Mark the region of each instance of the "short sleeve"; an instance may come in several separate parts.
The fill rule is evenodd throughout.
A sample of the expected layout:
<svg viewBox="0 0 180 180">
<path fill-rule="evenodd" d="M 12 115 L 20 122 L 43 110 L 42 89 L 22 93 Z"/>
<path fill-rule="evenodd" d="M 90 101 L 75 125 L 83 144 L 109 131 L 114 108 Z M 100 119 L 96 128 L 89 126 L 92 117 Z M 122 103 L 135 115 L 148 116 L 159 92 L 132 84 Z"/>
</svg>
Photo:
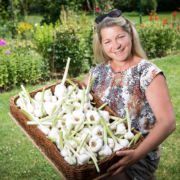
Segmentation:
<svg viewBox="0 0 180 180">
<path fill-rule="evenodd" d="M 145 92 L 148 87 L 156 76 L 161 73 L 164 77 L 165 77 L 165 76 L 164 72 L 160 69 L 154 64 L 150 62 L 147 61 L 147 62 L 141 65 L 140 70 L 141 68 L 140 72 L 141 76 L 140 77 L 140 89 L 143 94 L 145 94 Z"/>
</svg>

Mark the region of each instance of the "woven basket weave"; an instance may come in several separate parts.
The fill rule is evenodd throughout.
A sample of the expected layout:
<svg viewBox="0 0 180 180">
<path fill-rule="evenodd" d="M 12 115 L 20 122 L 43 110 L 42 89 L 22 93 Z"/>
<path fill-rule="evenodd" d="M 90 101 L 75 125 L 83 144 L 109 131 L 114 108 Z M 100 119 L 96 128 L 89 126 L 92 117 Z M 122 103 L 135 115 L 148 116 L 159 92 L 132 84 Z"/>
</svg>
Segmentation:
<svg viewBox="0 0 180 180">
<path fill-rule="evenodd" d="M 97 172 L 94 164 L 80 165 L 79 166 L 75 165 L 71 165 L 64 160 L 56 146 L 48 139 L 47 139 L 45 134 L 37 127 L 34 125 L 27 125 L 27 121 L 30 121 L 21 111 L 16 105 L 16 102 L 19 97 L 19 95 L 14 95 L 9 101 L 11 114 L 17 119 L 19 123 L 28 134 L 33 138 L 36 143 L 44 152 L 47 156 L 49 158 L 53 161 L 56 166 L 64 175 L 67 179 L 72 180 L 83 180 L 92 179 L 100 175 L 105 173 L 108 168 L 109 167 L 120 159 L 120 157 L 116 156 L 115 152 L 113 152 L 110 156 L 106 157 L 101 160 L 98 161 L 98 165 L 100 169 L 100 173 Z M 141 136 L 138 142 L 134 145 L 130 146 L 131 147 L 120 149 L 123 150 L 130 150 L 136 149 L 143 140 L 143 136 Z M 103 103 L 95 94 L 91 93 L 94 99 L 95 105 L 98 109 Z M 111 108 L 107 106 L 102 110 L 104 110 L 108 111 L 111 116 L 114 116 L 119 117 L 115 112 L 110 109 Z M 30 92 L 30 97 L 34 97 L 36 93 L 42 91 L 43 88 L 41 88 Z M 53 93 L 56 85 L 60 83 L 59 81 L 58 83 L 45 87 L 45 89 L 51 89 Z M 78 82 L 78 86 L 82 89 L 82 85 L 79 81 L 75 79 L 71 79 L 76 85 Z M 137 134 L 138 132 L 137 130 L 133 130 L 134 134 Z M 69 83 L 65 81 L 65 86 L 69 85 Z M 126 126 L 127 128 L 127 123 Z"/>
</svg>

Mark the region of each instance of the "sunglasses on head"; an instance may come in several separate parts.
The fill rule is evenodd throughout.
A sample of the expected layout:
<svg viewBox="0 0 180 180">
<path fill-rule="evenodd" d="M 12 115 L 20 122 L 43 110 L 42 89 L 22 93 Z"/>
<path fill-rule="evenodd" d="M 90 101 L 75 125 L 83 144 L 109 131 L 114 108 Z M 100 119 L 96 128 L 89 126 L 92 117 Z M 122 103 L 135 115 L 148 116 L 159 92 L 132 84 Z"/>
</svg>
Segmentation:
<svg viewBox="0 0 180 180">
<path fill-rule="evenodd" d="M 95 21 L 98 25 L 101 21 L 102 22 L 103 19 L 107 17 L 115 18 L 121 16 L 122 12 L 121 10 L 116 10 L 114 11 L 113 11 L 109 13 L 98 16 L 95 20 Z"/>
</svg>

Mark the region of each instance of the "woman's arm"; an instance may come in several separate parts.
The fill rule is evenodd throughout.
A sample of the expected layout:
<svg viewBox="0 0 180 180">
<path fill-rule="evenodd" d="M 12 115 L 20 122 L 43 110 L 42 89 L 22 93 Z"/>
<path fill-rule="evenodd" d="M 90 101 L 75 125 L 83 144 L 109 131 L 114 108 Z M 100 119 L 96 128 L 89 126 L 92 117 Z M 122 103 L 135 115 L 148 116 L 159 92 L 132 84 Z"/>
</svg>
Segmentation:
<svg viewBox="0 0 180 180">
<path fill-rule="evenodd" d="M 89 72 L 81 83 L 86 86 L 87 86 L 89 77 Z"/>
<path fill-rule="evenodd" d="M 145 139 L 139 146 L 136 150 L 120 151 L 119 151 L 115 153 L 119 156 L 123 156 L 121 160 L 120 160 L 109 168 L 108 171 L 118 168 L 113 174 L 114 175 L 124 171 L 144 157 L 150 152 L 153 150 L 165 140 L 176 128 L 175 120 L 175 116 L 168 89 L 165 79 L 162 74 L 158 74 L 154 79 L 149 86 L 146 91 L 146 97 L 155 116 L 157 121 L 157 125 L 156 125 Z"/>
</svg>

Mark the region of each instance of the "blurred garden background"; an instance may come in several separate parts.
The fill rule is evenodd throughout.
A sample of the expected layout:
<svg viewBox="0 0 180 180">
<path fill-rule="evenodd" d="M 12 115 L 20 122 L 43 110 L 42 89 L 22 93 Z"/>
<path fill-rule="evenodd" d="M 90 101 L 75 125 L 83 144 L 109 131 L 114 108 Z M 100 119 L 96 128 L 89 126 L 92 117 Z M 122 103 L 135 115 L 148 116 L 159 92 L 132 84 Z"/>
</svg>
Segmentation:
<svg viewBox="0 0 180 180">
<path fill-rule="evenodd" d="M 0 0 L 0 171 L 1 179 L 61 179 L 58 174 L 18 128 L 8 115 L 9 109 L 9 105 L 8 100 L 13 96 L 19 93 L 21 84 L 25 85 L 26 89 L 29 91 L 52 84 L 60 80 L 64 71 L 68 56 L 71 60 L 68 76 L 82 80 L 88 72 L 90 68 L 97 64 L 93 61 L 93 57 L 92 42 L 96 27 L 94 20 L 98 15 L 106 13 L 116 9 L 122 10 L 124 16 L 133 22 L 138 31 L 142 45 L 146 52 L 149 59 L 165 72 L 170 94 L 176 115 L 177 129 L 163 144 L 161 159 L 158 169 L 155 174 L 158 180 L 164 180 L 169 179 L 178 180 L 180 176 L 180 162 L 178 152 L 180 148 L 179 132 L 180 112 L 179 103 L 180 97 L 178 93 L 180 89 L 180 8 L 180 0 L 141 0 L 142 14 L 142 23 L 140 23 L 140 0 Z"/>
</svg>

